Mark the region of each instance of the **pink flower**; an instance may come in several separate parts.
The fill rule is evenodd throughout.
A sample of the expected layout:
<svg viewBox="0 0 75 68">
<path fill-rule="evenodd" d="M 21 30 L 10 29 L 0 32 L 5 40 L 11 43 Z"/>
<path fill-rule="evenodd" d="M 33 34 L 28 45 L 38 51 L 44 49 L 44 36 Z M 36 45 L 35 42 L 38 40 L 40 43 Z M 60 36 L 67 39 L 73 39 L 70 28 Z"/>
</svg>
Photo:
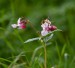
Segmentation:
<svg viewBox="0 0 75 68">
<path fill-rule="evenodd" d="M 14 24 L 10 25 L 14 28 L 18 28 L 17 27 L 20 29 L 25 29 L 26 27 L 26 25 L 27 21 L 22 19 L 23 18 L 19 18 L 17 22 L 17 24 Z"/>
<path fill-rule="evenodd" d="M 51 25 L 51 22 L 47 19 L 45 20 L 44 20 L 41 26 L 43 30 L 41 31 L 41 35 L 44 36 L 46 36 L 49 32 L 57 29 L 57 27 L 53 25 Z"/>
<path fill-rule="evenodd" d="M 44 30 L 42 30 L 41 33 L 42 36 L 44 36 L 48 34 L 48 31 Z"/>
</svg>

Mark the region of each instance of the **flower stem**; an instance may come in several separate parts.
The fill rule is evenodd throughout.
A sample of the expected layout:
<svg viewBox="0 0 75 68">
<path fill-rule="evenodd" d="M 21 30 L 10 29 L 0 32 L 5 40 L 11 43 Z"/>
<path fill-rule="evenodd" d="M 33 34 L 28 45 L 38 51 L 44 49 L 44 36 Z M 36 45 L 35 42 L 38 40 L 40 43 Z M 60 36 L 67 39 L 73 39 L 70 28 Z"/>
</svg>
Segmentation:
<svg viewBox="0 0 75 68">
<path fill-rule="evenodd" d="M 44 68 L 47 68 L 47 57 L 46 50 L 46 46 L 45 42 L 41 39 L 41 43 L 44 47 Z M 31 27 L 32 28 L 33 28 L 36 33 L 37 33 L 40 38 L 41 36 L 39 32 L 37 32 L 37 31 L 34 27 L 30 21 L 29 23 Z"/>
<path fill-rule="evenodd" d="M 47 55 L 46 52 L 47 54 L 46 49 L 46 45 L 44 41 L 42 39 L 41 42 L 44 47 L 44 68 L 47 68 Z"/>
<path fill-rule="evenodd" d="M 46 60 L 47 62 L 46 50 L 46 45 L 44 45 L 44 59 L 45 57 L 44 67 L 47 68 L 46 64 L 47 66 L 46 62 L 47 64 Z"/>
</svg>

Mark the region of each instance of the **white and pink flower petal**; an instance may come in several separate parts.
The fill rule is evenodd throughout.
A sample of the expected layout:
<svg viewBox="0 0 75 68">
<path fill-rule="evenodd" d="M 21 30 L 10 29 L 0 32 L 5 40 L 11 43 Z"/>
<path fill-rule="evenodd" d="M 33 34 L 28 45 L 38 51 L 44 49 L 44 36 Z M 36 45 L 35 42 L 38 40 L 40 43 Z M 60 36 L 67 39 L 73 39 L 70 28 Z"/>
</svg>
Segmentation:
<svg viewBox="0 0 75 68">
<path fill-rule="evenodd" d="M 11 25 L 13 28 L 17 28 L 17 24 L 13 24 Z"/>
<path fill-rule="evenodd" d="M 42 30 L 41 33 L 42 36 L 46 36 L 48 33 L 48 31 Z"/>
</svg>

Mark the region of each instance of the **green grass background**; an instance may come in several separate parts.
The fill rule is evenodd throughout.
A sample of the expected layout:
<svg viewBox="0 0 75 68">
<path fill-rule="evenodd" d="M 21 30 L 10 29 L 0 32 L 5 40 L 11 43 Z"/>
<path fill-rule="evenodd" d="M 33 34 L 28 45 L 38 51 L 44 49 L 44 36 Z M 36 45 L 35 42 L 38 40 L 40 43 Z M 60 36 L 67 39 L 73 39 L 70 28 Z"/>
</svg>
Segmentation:
<svg viewBox="0 0 75 68">
<path fill-rule="evenodd" d="M 49 17 L 49 20 L 60 29 L 63 31 L 61 32 L 55 32 L 54 35 L 53 39 L 49 41 L 49 42 L 51 41 L 52 43 L 51 45 L 47 47 L 47 68 L 51 68 L 52 66 L 56 66 L 56 68 L 75 68 L 75 0 L 0 0 L 0 68 L 8 68 L 9 65 L 12 64 L 11 67 L 12 68 L 29 68 L 25 66 L 29 66 L 32 55 L 33 53 L 34 55 L 34 50 L 40 46 L 42 46 L 41 45 L 39 41 L 36 41 L 25 44 L 24 41 L 28 40 L 26 39 L 37 37 L 37 35 L 35 31 L 27 24 L 27 28 L 24 30 L 13 29 L 11 26 L 11 24 L 16 23 L 18 18 L 23 16 L 30 20 L 31 22 L 37 30 L 37 31 L 41 31 L 42 30 L 41 25 L 41 21 L 44 19 Z M 34 58 L 34 61 L 30 68 L 38 68 L 43 68 L 44 57 L 43 56 L 44 52 L 42 47 L 41 49 L 38 50 Z M 65 61 L 64 54 L 64 53 L 68 53 L 67 61 L 66 59 Z M 14 59 L 15 61 L 16 56 L 20 56 L 18 59 L 20 60 L 14 62 L 14 64 L 13 63 Z M 22 63 L 27 63 L 20 66 L 15 67 L 15 65 L 20 64 Z M 24 52 L 23 55 L 25 56 L 20 55 L 23 52 Z"/>
</svg>

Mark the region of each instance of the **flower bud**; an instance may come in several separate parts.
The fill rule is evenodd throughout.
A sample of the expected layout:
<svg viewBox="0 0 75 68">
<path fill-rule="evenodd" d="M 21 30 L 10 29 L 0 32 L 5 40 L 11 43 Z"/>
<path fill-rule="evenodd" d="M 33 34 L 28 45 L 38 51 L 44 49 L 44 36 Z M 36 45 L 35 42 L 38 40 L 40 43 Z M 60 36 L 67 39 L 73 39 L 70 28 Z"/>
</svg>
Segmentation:
<svg viewBox="0 0 75 68">
<path fill-rule="evenodd" d="M 48 29 L 52 31 L 53 31 L 57 29 L 57 27 L 53 25 L 50 25 L 52 26 Z"/>
</svg>

